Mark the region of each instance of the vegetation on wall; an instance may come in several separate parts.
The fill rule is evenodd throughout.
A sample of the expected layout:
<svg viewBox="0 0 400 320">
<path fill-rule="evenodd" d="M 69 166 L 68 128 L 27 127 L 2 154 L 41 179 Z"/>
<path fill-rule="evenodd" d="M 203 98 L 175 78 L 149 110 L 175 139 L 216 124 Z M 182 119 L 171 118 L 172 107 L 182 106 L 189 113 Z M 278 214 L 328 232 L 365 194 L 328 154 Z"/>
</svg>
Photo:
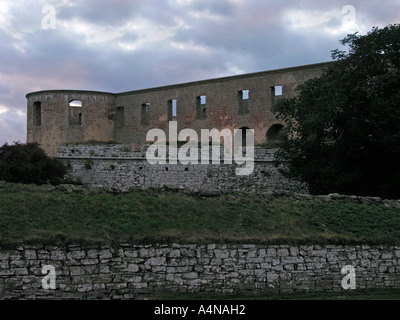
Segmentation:
<svg viewBox="0 0 400 320">
<path fill-rule="evenodd" d="M 272 109 L 286 124 L 289 138 L 284 141 L 277 156 L 279 161 L 284 161 L 287 166 L 286 174 L 290 177 L 308 182 L 312 194 L 325 194 L 334 192 L 359 195 L 378 196 L 386 198 L 400 198 L 400 25 L 396 24 L 381 28 L 374 27 L 367 35 L 351 34 L 339 42 L 348 46 L 348 51 L 332 50 L 332 57 L 337 62 L 327 69 L 321 77 L 309 80 L 298 88 L 298 95 L 294 98 L 281 100 Z"/>
</svg>

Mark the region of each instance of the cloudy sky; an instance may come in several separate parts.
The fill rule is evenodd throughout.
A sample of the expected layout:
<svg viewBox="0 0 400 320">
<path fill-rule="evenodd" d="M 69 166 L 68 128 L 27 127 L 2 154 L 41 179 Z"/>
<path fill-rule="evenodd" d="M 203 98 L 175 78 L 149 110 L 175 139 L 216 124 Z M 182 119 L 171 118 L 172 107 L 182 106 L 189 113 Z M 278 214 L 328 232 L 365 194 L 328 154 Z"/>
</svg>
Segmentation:
<svg viewBox="0 0 400 320">
<path fill-rule="evenodd" d="M 6 142 L 26 141 L 26 93 L 34 91 L 52 89 L 75 89 L 120 92 L 171 84 L 321 62 L 331 61 L 331 50 L 338 48 L 344 49 L 339 42 L 346 34 L 358 31 L 364 35 L 374 26 L 382 27 L 400 22 L 400 0 L 377 1 L 373 0 L 302 0 L 298 1 L 282 0 L 91 0 L 84 1 L 70 0 L 0 0 L 0 146 Z"/>
</svg>

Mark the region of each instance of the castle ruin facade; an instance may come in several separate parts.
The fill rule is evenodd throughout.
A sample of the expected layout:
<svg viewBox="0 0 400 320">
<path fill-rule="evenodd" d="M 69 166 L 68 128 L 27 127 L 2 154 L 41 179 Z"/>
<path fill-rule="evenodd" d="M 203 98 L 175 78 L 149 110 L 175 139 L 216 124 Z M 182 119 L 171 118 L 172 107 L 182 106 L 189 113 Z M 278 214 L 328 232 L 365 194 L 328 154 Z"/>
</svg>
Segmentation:
<svg viewBox="0 0 400 320">
<path fill-rule="evenodd" d="M 177 121 L 178 131 L 187 128 L 194 129 L 200 137 L 200 129 L 241 129 L 248 128 L 254 130 L 255 145 L 267 143 L 275 137 L 283 125 L 271 111 L 271 107 L 278 99 L 296 96 L 295 88 L 307 80 L 319 76 L 332 62 L 315 64 L 199 81 L 119 93 L 76 90 L 47 90 L 27 94 L 27 142 L 38 142 L 49 155 L 55 156 L 60 145 L 91 140 L 104 141 L 114 140 L 122 144 L 131 145 L 133 149 L 149 143 L 145 140 L 149 129 L 158 128 L 168 132 L 168 121 Z"/>
<path fill-rule="evenodd" d="M 51 156 L 56 156 L 69 167 L 66 180 L 90 186 L 126 191 L 150 188 L 169 188 L 211 192 L 244 192 L 285 191 L 308 194 L 308 187 L 304 182 L 290 180 L 282 174 L 276 162 L 274 145 L 284 124 L 272 113 L 271 108 L 279 99 L 294 97 L 298 86 L 310 79 L 320 76 L 332 62 L 323 63 L 180 84 L 120 93 L 73 90 L 52 90 L 27 93 L 27 142 L 37 142 Z M 147 135 L 151 129 L 160 129 L 167 134 L 172 123 L 179 133 L 184 129 L 193 129 L 200 138 L 203 129 L 231 132 L 231 137 L 235 136 L 235 129 L 253 129 L 254 135 L 254 158 L 251 162 L 251 173 L 244 175 L 237 175 L 237 164 L 222 162 L 204 164 L 199 161 L 193 163 L 169 162 L 150 163 L 147 158 L 148 146 L 154 141 L 147 141 Z M 92 140 L 111 143 L 84 143 Z M 247 140 L 243 133 L 248 131 L 242 130 L 242 142 Z M 221 156 L 224 151 L 221 145 Z"/>
</svg>

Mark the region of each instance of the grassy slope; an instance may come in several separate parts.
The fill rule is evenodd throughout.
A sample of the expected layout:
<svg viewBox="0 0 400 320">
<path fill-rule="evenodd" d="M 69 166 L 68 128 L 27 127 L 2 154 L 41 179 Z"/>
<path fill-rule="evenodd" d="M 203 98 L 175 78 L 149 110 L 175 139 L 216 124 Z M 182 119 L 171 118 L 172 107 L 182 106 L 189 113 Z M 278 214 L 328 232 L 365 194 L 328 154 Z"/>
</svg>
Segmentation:
<svg viewBox="0 0 400 320">
<path fill-rule="evenodd" d="M 44 242 L 49 244 L 83 242 L 187 242 L 213 242 L 217 241 L 279 243 L 297 243 L 324 244 L 328 243 L 393 244 L 400 244 L 400 210 L 379 205 L 366 205 L 350 203 L 324 202 L 317 199 L 309 200 L 295 200 L 284 197 L 277 199 L 233 193 L 215 197 L 196 197 L 177 192 L 138 191 L 127 194 L 90 193 L 86 195 L 75 193 L 70 194 L 58 191 L 47 191 L 42 187 L 0 183 L 0 243 L 4 246 L 9 244 Z"/>
</svg>

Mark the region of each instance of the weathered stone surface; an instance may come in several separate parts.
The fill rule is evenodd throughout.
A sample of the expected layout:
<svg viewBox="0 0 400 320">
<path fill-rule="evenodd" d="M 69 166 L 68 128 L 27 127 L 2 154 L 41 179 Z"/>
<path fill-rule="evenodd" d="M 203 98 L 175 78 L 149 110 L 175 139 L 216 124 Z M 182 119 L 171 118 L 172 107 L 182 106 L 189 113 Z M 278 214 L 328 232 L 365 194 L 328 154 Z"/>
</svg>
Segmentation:
<svg viewBox="0 0 400 320">
<path fill-rule="evenodd" d="M 40 143 L 47 153 L 54 157 L 57 151 L 57 146 L 70 142 L 89 140 L 95 138 L 102 141 L 113 139 L 130 146 L 139 146 L 148 143 L 145 139 L 147 131 L 151 128 L 157 127 L 167 132 L 166 127 L 172 118 L 172 106 L 171 97 L 176 97 L 178 104 L 176 118 L 179 130 L 190 127 L 200 136 L 201 130 L 207 128 L 239 128 L 247 126 L 255 130 L 254 138 L 256 144 L 266 142 L 268 130 L 278 121 L 272 116 L 271 106 L 282 97 L 293 97 L 296 93 L 295 88 L 306 80 L 319 76 L 332 62 L 234 76 L 226 78 L 212 79 L 189 83 L 171 85 L 164 87 L 112 94 L 114 93 L 74 90 L 54 90 L 28 93 L 27 98 L 27 141 Z M 207 93 L 207 102 L 204 106 L 207 110 L 206 114 L 199 112 L 199 92 Z M 96 150 L 95 146 L 88 146 L 87 154 L 93 157 L 104 155 Z M 244 99 L 237 94 L 245 87 L 250 89 L 249 99 Z M 283 85 L 282 96 L 276 96 L 271 86 Z M 79 100 L 82 104 L 81 109 L 68 105 L 71 100 Z M 125 149 L 120 148 L 114 155 L 130 153 L 132 147 Z M 77 157 L 87 155 L 78 152 L 71 148 L 71 154 Z M 148 110 L 145 103 L 150 103 Z M 109 168 L 110 174 L 114 168 Z"/>
<path fill-rule="evenodd" d="M 37 259 L 37 255 L 36 250 L 32 249 L 27 249 L 23 252 L 25 253 L 25 258 L 28 260 L 33 260 Z"/>
<path fill-rule="evenodd" d="M 66 259 L 66 255 L 64 251 L 60 250 L 55 250 L 50 252 L 50 256 L 52 260 L 64 260 Z"/>
<path fill-rule="evenodd" d="M 128 265 L 126 269 L 123 270 L 126 272 L 131 273 L 135 273 L 139 271 L 139 265 L 137 264 L 132 264 L 132 263 Z"/>
<path fill-rule="evenodd" d="M 344 276 L 341 272 L 342 267 L 351 263 L 355 268 L 358 289 L 400 287 L 399 248 L 390 246 L 305 246 L 273 245 L 267 246 L 246 244 L 174 245 L 156 245 L 134 246 L 125 244 L 116 249 L 104 247 L 100 249 L 87 248 L 79 246 L 34 248 L 30 247 L 20 247 L 16 250 L 0 250 L 0 293 L 0 299 L 111 299 L 124 299 L 144 293 L 150 294 L 164 291 L 177 292 L 208 292 L 233 293 L 242 291 L 271 290 L 277 292 L 290 292 L 299 290 L 316 291 L 342 291 L 340 284 Z M 42 267 L 46 264 L 53 264 L 56 271 L 57 290 L 46 290 L 42 288 Z M 41 260 L 40 257 L 53 257 L 53 260 Z"/>
<path fill-rule="evenodd" d="M 285 257 L 289 255 L 289 253 L 288 249 L 284 248 L 280 249 L 278 249 L 277 252 L 277 256 L 280 257 Z"/>
<path fill-rule="evenodd" d="M 124 145 L 110 146 L 100 146 L 76 145 L 72 146 L 60 146 L 58 156 L 68 163 L 69 171 L 67 176 L 69 180 L 78 180 L 91 188 L 62 185 L 63 190 L 67 192 L 86 192 L 98 188 L 111 193 L 122 193 L 145 188 L 162 188 L 195 193 L 203 197 L 217 196 L 224 192 L 234 191 L 254 193 L 264 193 L 271 197 L 276 196 L 289 196 L 298 197 L 293 193 L 282 192 L 283 189 L 299 193 L 308 193 L 306 185 L 286 178 L 280 173 L 279 168 L 275 166 L 275 154 L 277 150 L 256 147 L 254 151 L 254 169 L 251 175 L 236 176 L 236 163 L 226 164 L 223 157 L 223 149 L 221 148 L 219 164 L 193 164 L 184 165 L 179 162 L 173 165 L 149 164 L 146 158 L 146 147 L 142 147 L 141 151 L 122 152 L 122 149 L 129 147 Z M 87 158 L 90 158 L 90 171 L 87 167 Z M 199 150 L 199 163 L 201 162 L 201 150 Z M 265 179 L 265 174 L 268 170 L 268 179 Z M 91 152 L 92 150 L 96 155 L 92 157 Z M 244 247 L 244 249 L 251 249 L 251 247 Z"/>
</svg>

